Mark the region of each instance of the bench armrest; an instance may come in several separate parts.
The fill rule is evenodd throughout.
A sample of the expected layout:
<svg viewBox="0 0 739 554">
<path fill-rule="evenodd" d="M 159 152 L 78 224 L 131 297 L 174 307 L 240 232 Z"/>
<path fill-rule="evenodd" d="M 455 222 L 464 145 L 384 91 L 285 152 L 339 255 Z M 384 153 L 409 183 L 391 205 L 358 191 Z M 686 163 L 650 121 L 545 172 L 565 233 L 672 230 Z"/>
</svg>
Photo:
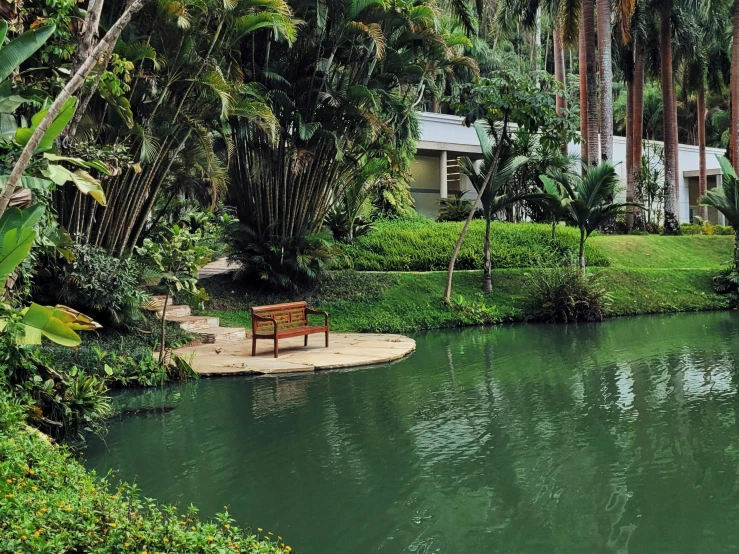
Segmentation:
<svg viewBox="0 0 739 554">
<path fill-rule="evenodd" d="M 324 324 L 327 328 L 329 324 L 329 317 L 327 312 L 319 310 L 315 310 L 308 308 L 306 308 L 306 314 L 309 315 L 323 315 L 324 317 Z"/>
<path fill-rule="evenodd" d="M 275 318 L 270 317 L 266 317 L 258 315 L 259 314 L 252 313 L 252 330 L 254 335 L 256 335 L 256 321 L 267 321 L 273 323 L 273 333 L 276 334 L 278 326 Z"/>
</svg>

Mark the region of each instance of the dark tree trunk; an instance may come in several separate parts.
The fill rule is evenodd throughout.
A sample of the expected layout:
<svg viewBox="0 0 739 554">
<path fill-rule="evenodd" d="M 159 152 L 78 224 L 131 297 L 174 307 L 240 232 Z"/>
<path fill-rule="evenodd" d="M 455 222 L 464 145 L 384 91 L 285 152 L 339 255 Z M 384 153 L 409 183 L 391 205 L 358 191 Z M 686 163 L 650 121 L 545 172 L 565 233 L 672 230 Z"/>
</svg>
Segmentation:
<svg viewBox="0 0 739 554">
<path fill-rule="evenodd" d="M 706 121 L 705 92 L 704 84 L 701 82 L 697 94 L 697 129 L 699 152 L 699 197 L 705 196 L 707 190 L 706 146 L 706 130 L 705 125 Z M 708 218 L 707 206 L 699 205 L 699 216 L 704 220 Z"/>
<path fill-rule="evenodd" d="M 482 288 L 483 292 L 488 293 L 492 292 L 491 267 L 490 237 L 491 225 L 491 221 L 489 215 L 486 215 L 486 227 L 484 243 L 484 256 L 483 279 L 483 283 Z"/>
<path fill-rule="evenodd" d="M 679 191 L 677 117 L 677 110 L 674 86 L 672 56 L 670 9 L 664 9 L 660 15 L 660 66 L 664 119 L 664 160 L 665 176 L 664 199 L 664 234 L 669 235 L 676 235 L 680 233 L 679 218 Z"/>
</svg>

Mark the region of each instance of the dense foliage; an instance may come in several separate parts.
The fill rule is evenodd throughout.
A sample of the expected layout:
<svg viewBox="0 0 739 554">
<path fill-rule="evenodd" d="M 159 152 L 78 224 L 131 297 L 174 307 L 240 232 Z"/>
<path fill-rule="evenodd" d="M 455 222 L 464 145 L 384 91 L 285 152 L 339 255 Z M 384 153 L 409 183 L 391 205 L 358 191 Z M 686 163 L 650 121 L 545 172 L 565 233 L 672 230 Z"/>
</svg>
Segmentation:
<svg viewBox="0 0 739 554">
<path fill-rule="evenodd" d="M 580 272 L 574 259 L 558 267 L 537 267 L 528 278 L 527 299 L 528 304 L 527 319 L 549 323 L 571 323 L 579 321 L 599 321 L 603 319 L 611 300 L 601 282 L 599 274 L 585 275 Z"/>
<path fill-rule="evenodd" d="M 86 471 L 72 456 L 66 448 L 52 444 L 47 437 L 23 425 L 24 407 L 0 392 L 0 551 L 17 553 L 58 552 L 93 552 L 101 554 L 127 552 L 160 552 L 276 554 L 292 551 L 281 538 L 239 527 L 226 510 L 211 521 L 200 519 L 197 508 L 191 506 L 183 512 L 174 507 L 158 505 L 154 500 L 143 497 L 135 486 L 123 484 L 113 487 L 110 482 Z"/>
<path fill-rule="evenodd" d="M 460 223 L 437 223 L 421 217 L 411 219 L 378 223 L 374 231 L 356 240 L 353 245 L 344 247 L 355 269 L 379 271 L 438 271 L 447 269 L 450 252 L 459 233 Z M 493 222 L 491 228 L 491 263 L 493 268 L 533 267 L 540 260 L 553 265 L 560 263 L 565 255 L 578 252 L 579 232 L 571 227 L 558 227 L 555 242 L 551 238 L 551 226 L 544 224 Z M 479 220 L 473 222 L 456 264 L 457 269 L 481 269 L 483 264 L 483 244 L 485 233 L 485 221 Z M 586 245 L 585 255 L 589 265 L 605 266 L 610 263 L 600 249 Z"/>
</svg>

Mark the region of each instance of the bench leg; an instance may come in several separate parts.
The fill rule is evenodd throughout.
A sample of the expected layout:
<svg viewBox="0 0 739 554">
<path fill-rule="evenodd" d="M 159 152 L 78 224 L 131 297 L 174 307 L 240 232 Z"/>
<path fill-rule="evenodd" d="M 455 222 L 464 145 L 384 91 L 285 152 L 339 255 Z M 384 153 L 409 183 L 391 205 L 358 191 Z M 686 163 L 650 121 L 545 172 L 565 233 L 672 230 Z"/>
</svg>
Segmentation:
<svg viewBox="0 0 739 554">
<path fill-rule="evenodd" d="M 278 346 L 278 339 L 276 335 L 274 338 L 274 358 L 278 358 L 279 349 Z"/>
<path fill-rule="evenodd" d="M 327 330 L 325 333 L 325 347 L 328 348 L 329 346 L 329 333 Z"/>
<path fill-rule="evenodd" d="M 304 347 L 307 347 L 308 345 L 308 335 L 306 334 L 304 338 Z"/>
<path fill-rule="evenodd" d="M 256 356 L 256 338 L 257 337 L 253 336 L 252 341 L 252 357 Z"/>
</svg>

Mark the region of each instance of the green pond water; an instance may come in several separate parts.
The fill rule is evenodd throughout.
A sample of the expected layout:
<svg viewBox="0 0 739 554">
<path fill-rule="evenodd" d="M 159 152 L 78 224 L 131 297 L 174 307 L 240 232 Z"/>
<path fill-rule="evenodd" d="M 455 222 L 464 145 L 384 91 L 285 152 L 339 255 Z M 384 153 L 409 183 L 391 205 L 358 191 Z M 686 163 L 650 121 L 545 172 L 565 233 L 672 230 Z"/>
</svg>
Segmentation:
<svg viewBox="0 0 739 554">
<path fill-rule="evenodd" d="M 194 502 L 209 517 L 226 506 L 239 522 L 279 533 L 295 550 L 304 554 L 427 553 L 715 553 L 739 552 L 739 314 L 726 312 L 612 320 L 598 325 L 497 327 L 417 334 L 418 350 L 410 358 L 390 366 L 293 376 L 204 380 L 158 390 L 126 392 L 115 400 L 122 409 L 170 405 L 173 411 L 125 416 L 111 423 L 105 442 L 94 440 L 85 453 L 86 464 L 102 473 L 116 468 L 116 477 L 136 482 L 144 495 L 184 506 Z"/>
</svg>

